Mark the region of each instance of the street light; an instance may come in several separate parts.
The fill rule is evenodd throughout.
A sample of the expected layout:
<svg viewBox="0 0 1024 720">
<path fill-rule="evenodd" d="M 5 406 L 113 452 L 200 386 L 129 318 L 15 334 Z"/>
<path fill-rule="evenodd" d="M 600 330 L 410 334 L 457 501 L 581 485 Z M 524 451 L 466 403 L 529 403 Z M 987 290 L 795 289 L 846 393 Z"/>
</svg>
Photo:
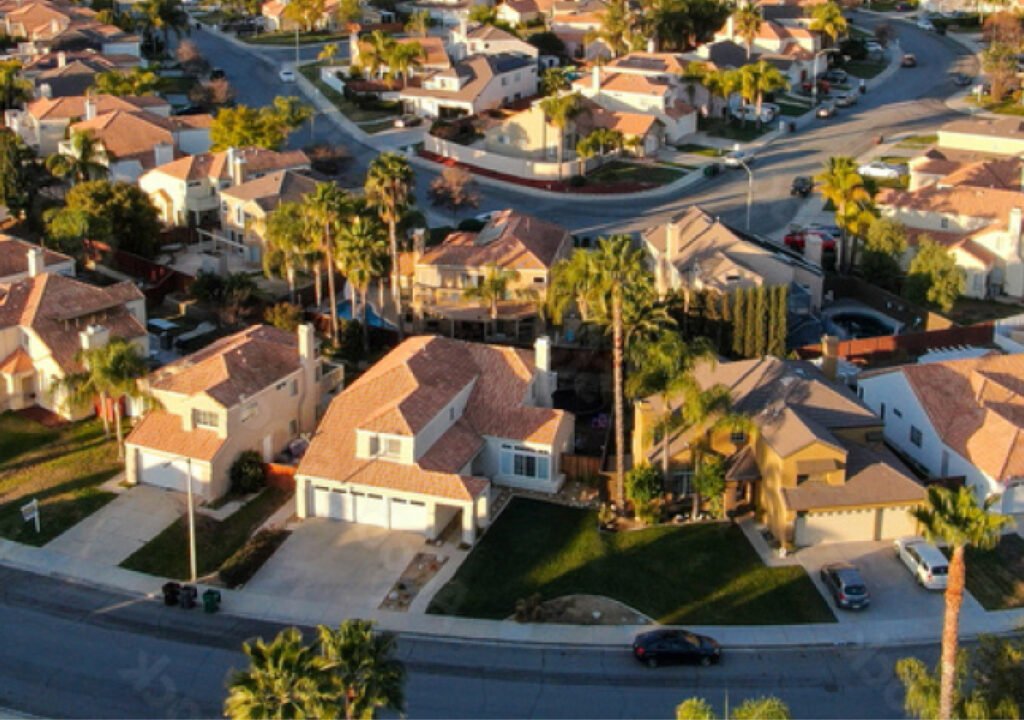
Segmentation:
<svg viewBox="0 0 1024 720">
<path fill-rule="evenodd" d="M 177 459 L 185 459 L 187 466 L 187 508 L 189 532 L 189 549 L 190 573 L 191 583 L 195 584 L 197 579 L 196 539 L 195 526 L 195 515 L 193 494 L 192 487 L 192 469 L 191 458 L 183 455 L 176 455 Z M 163 464 L 163 467 L 169 467 L 173 465 L 174 459 Z"/>
<path fill-rule="evenodd" d="M 295 29 L 295 72 L 297 73 L 299 68 L 300 60 L 299 32 L 299 26 L 296 22 Z"/>
<path fill-rule="evenodd" d="M 748 174 L 748 182 L 746 206 L 746 231 L 750 233 L 751 227 L 751 216 L 753 193 L 753 173 L 745 161 L 741 160 L 738 160 L 739 164 Z"/>
</svg>

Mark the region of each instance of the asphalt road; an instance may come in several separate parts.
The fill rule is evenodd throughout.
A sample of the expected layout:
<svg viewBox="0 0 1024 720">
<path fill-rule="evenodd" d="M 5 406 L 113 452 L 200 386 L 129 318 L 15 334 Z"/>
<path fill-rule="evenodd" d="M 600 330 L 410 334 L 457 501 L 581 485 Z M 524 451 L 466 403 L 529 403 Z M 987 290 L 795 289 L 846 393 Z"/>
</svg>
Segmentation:
<svg viewBox="0 0 1024 720">
<path fill-rule="evenodd" d="M 626 648 L 570 649 L 468 643 L 403 636 L 398 650 L 408 669 L 407 695 L 409 717 L 668 718 L 681 699 L 701 695 L 721 707 L 757 695 L 774 694 L 788 702 L 798 717 L 839 718 L 901 718 L 902 689 L 891 673 L 895 660 L 911 653 L 934 662 L 936 648 L 870 649 L 832 648 L 725 652 L 723 663 L 718 667 L 648 669 L 635 663 Z M 276 625 L 219 614 L 212 616 L 56 580 L 5 568 L 0 569 L 0 707 L 34 715 L 60 717 L 218 717 L 231 669 L 245 666 L 239 643 L 254 636 L 270 637 L 280 629 Z"/>
<path fill-rule="evenodd" d="M 865 95 L 857 106 L 842 110 L 834 119 L 818 121 L 767 148 L 755 162 L 753 231 L 767 234 L 789 223 L 803 201 L 789 197 L 792 176 L 817 173 L 829 156 L 840 154 L 857 156 L 870 148 L 878 135 L 932 128 L 957 116 L 942 101 L 957 90 L 950 76 L 955 72 L 978 73 L 976 60 L 954 41 L 916 28 L 911 22 L 892 22 L 900 47 L 893 52 L 912 52 L 918 57 L 918 68 L 899 70 L 887 83 Z M 539 198 L 509 189 L 483 187 L 480 209 L 462 214 L 513 207 L 559 222 L 577 233 L 590 234 L 634 231 L 647 227 L 696 204 L 740 227 L 745 222 L 747 176 L 738 169 L 701 182 L 673 198 L 615 200 L 597 203 L 581 201 L 568 197 Z M 192 38 L 211 62 L 225 70 L 241 102 L 253 105 L 268 104 L 277 94 L 295 94 L 295 86 L 278 81 L 276 63 L 292 63 L 293 55 L 285 49 L 263 49 L 265 63 L 207 31 L 197 31 Z M 342 133 L 324 119 L 315 127 L 316 140 L 347 146 L 355 158 L 349 173 L 352 182 L 359 182 L 363 169 L 377 153 Z M 417 167 L 417 195 L 423 208 L 428 206 L 426 190 L 435 174 Z M 311 136 L 307 127 L 294 134 L 292 145 L 307 145 Z M 856 22 L 869 28 L 882 20 L 862 13 Z M 315 55 L 315 47 L 303 50 L 303 58 Z"/>
</svg>

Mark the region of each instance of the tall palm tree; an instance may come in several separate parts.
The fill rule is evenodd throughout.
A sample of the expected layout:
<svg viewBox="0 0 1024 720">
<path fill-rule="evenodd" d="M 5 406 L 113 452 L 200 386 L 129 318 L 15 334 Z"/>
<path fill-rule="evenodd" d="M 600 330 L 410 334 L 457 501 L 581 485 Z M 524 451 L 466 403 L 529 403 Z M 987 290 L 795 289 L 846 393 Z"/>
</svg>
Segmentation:
<svg viewBox="0 0 1024 720">
<path fill-rule="evenodd" d="M 103 153 L 103 147 L 89 131 L 76 131 L 71 133 L 70 142 L 70 154 L 54 154 L 48 157 L 45 164 L 50 172 L 59 177 L 67 177 L 71 179 L 72 184 L 103 178 L 110 172 L 107 167 L 101 160 Z"/>
<path fill-rule="evenodd" d="M 404 29 L 410 35 L 423 38 L 427 37 L 430 24 L 430 11 L 425 9 L 411 13 Z"/>
<path fill-rule="evenodd" d="M 403 89 L 407 84 L 409 74 L 411 70 L 422 66 L 423 60 L 423 49 L 419 42 L 411 42 L 407 43 L 395 43 L 387 57 L 389 73 L 393 77 L 401 77 Z"/>
<path fill-rule="evenodd" d="M 744 66 L 740 69 L 742 81 L 745 91 L 749 90 L 749 95 L 755 105 L 755 114 L 760 118 L 764 95 L 778 90 L 789 89 L 789 80 L 773 65 L 762 59 L 754 64 Z"/>
<path fill-rule="evenodd" d="M 562 178 L 562 166 L 565 142 L 565 130 L 573 119 L 582 111 L 579 94 L 575 93 L 549 96 L 540 101 L 540 106 L 548 123 L 558 130 L 557 160 L 559 167 L 558 178 Z"/>
<path fill-rule="evenodd" d="M 831 0 L 827 2 L 812 6 L 809 13 L 811 18 L 809 28 L 813 31 L 822 32 L 833 44 L 841 37 L 845 36 L 848 31 L 848 22 L 844 15 L 840 6 Z"/>
<path fill-rule="evenodd" d="M 367 296 L 370 286 L 374 279 L 384 276 L 387 272 L 389 256 L 387 240 L 384 229 L 375 217 L 357 213 L 349 222 L 342 225 L 339 237 L 338 250 L 336 261 L 338 270 L 345 276 L 347 281 L 358 295 L 359 305 L 358 315 L 362 328 L 364 350 L 369 353 L 369 330 L 367 320 Z M 357 317 L 354 309 L 352 317 Z"/>
<path fill-rule="evenodd" d="M 409 205 L 414 185 L 414 175 L 408 160 L 402 156 L 392 152 L 386 152 L 381 154 L 371 162 L 368 169 L 364 188 L 367 202 L 376 212 L 381 221 L 387 224 L 391 259 L 391 288 L 399 340 L 402 340 L 404 336 L 397 227 Z"/>
<path fill-rule="evenodd" d="M 928 506 L 914 509 L 911 514 L 920 522 L 926 539 L 944 541 L 951 550 L 945 595 L 945 607 L 940 660 L 941 679 L 938 720 L 949 720 L 953 714 L 954 693 L 958 645 L 959 617 L 963 600 L 966 569 L 965 551 L 968 546 L 989 550 L 998 544 L 1002 528 L 1012 523 L 1012 518 L 990 512 L 996 498 L 988 498 L 980 506 L 972 489 L 962 485 L 955 493 L 945 488 L 934 486 L 928 489 Z"/>
<path fill-rule="evenodd" d="M 311 237 L 317 245 L 327 272 L 328 289 L 331 323 L 331 339 L 336 342 L 338 337 L 338 313 L 335 280 L 335 254 L 339 227 L 352 210 L 352 201 L 350 196 L 332 182 L 322 182 L 317 184 L 313 192 L 305 197 L 304 206 L 308 220 L 307 228 L 312 232 Z"/>
<path fill-rule="evenodd" d="M 325 717 L 338 714 L 338 693 L 333 679 L 326 669 L 327 662 L 310 647 L 303 644 L 301 632 L 294 627 L 283 630 L 268 644 L 261 637 L 252 643 L 243 643 L 243 651 L 249 660 L 249 668 L 234 672 L 228 683 L 229 693 L 224 705 L 224 715 L 234 720 L 261 720 L 265 718 L 302 718 Z"/>
<path fill-rule="evenodd" d="M 748 62 L 751 57 L 753 42 L 757 36 L 763 21 L 759 8 L 752 3 L 748 2 L 739 7 L 733 14 L 733 21 L 736 35 L 744 41 Z"/>
<path fill-rule="evenodd" d="M 338 684 L 342 713 L 346 719 L 372 718 L 377 708 L 403 712 L 405 703 L 404 691 L 405 667 L 395 656 L 396 640 L 391 633 L 375 633 L 371 621 L 355 619 L 345 621 L 335 630 L 322 625 L 318 627 L 320 652 L 325 662 L 324 666 Z"/>
<path fill-rule="evenodd" d="M 613 58 L 625 53 L 630 49 L 631 39 L 637 19 L 626 0 L 611 0 L 605 6 L 601 19 L 601 23 L 598 29 L 587 34 L 585 41 L 588 43 L 598 39 L 606 44 L 611 51 Z"/>
<path fill-rule="evenodd" d="M 871 201 L 870 193 L 864 184 L 863 179 L 858 173 L 855 161 L 851 158 L 843 156 L 829 158 L 825 165 L 825 169 L 814 178 L 823 196 L 833 204 L 838 225 L 840 229 L 839 272 L 845 272 L 849 269 L 848 262 L 849 251 L 848 246 L 849 222 L 855 208 L 867 206 Z"/>
<path fill-rule="evenodd" d="M 478 285 L 465 288 L 462 293 L 464 298 L 478 301 L 483 305 L 487 306 L 492 322 L 497 320 L 499 302 L 508 298 L 510 285 L 519 280 L 520 274 L 517 270 L 504 269 L 493 263 L 487 266 L 485 275 L 481 279 Z"/>
<path fill-rule="evenodd" d="M 302 203 L 286 201 L 279 204 L 266 220 L 262 232 L 265 249 L 262 259 L 264 272 L 268 277 L 283 276 L 288 283 L 290 300 L 294 303 L 296 292 L 296 273 L 308 266 L 312 252 Z M 316 301 L 319 308 L 321 299 L 320 274 L 319 270 L 316 275 Z"/>
<path fill-rule="evenodd" d="M 551 279 L 546 297 L 547 313 L 554 323 L 560 325 L 567 311 L 573 306 L 578 311 L 582 322 L 587 323 L 591 321 L 591 307 L 593 298 L 600 280 L 595 263 L 595 257 L 593 253 L 577 250 L 568 257 L 556 261 L 551 270 Z"/>
<path fill-rule="evenodd" d="M 123 339 L 115 338 L 106 345 L 106 362 L 111 394 L 114 399 L 114 423 L 118 449 L 118 459 L 123 460 L 125 451 L 122 424 L 121 399 L 126 398 L 151 400 L 150 396 L 141 389 L 139 382 L 148 372 L 146 360 L 134 345 Z"/>
<path fill-rule="evenodd" d="M 396 42 L 392 37 L 379 30 L 375 30 L 361 42 L 359 47 L 358 64 L 370 77 L 379 77 L 381 70 L 388 67 L 388 62 Z"/>
</svg>

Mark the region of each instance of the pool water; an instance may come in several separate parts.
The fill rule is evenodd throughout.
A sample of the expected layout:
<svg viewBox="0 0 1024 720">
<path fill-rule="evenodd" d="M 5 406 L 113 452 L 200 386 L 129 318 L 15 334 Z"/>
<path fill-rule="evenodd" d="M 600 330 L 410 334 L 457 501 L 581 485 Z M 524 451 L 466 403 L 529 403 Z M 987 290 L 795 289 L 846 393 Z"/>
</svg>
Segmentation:
<svg viewBox="0 0 1024 720">
<path fill-rule="evenodd" d="M 829 323 L 842 329 L 849 339 L 855 339 L 894 335 L 896 333 L 893 327 L 871 315 L 850 311 L 832 314 L 828 319 Z"/>
<path fill-rule="evenodd" d="M 395 329 L 394 325 L 380 317 L 375 310 L 372 304 L 368 304 L 366 311 L 367 324 L 371 327 L 381 328 L 391 330 Z M 339 319 L 352 320 L 352 304 L 350 300 L 345 300 L 338 303 L 337 310 Z"/>
</svg>

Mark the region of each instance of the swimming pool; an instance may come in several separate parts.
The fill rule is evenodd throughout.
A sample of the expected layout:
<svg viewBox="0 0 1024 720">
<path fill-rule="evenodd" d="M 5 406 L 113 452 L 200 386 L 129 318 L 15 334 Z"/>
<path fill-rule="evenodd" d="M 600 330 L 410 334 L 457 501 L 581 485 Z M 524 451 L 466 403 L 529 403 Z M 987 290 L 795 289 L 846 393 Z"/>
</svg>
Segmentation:
<svg viewBox="0 0 1024 720">
<path fill-rule="evenodd" d="M 372 327 L 394 330 L 395 326 L 378 315 L 372 304 L 368 304 L 366 311 L 367 324 Z M 338 303 L 337 307 L 338 317 L 341 319 L 349 320 L 353 319 L 352 314 L 352 304 L 350 300 L 345 300 Z"/>
<path fill-rule="evenodd" d="M 826 318 L 826 326 L 833 332 L 844 339 L 856 339 L 894 335 L 898 333 L 898 327 L 894 327 L 874 315 L 853 310 L 846 310 L 832 314 Z"/>
</svg>

